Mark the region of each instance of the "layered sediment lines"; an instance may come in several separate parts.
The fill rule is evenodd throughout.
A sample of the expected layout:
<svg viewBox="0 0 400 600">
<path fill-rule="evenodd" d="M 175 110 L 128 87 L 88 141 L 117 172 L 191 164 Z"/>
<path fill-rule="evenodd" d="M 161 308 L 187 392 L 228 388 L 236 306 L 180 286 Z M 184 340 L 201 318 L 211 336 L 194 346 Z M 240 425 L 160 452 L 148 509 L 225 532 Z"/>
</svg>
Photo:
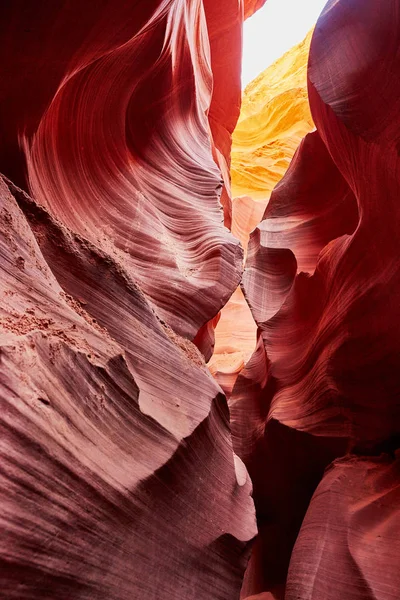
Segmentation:
<svg viewBox="0 0 400 600">
<path fill-rule="evenodd" d="M 238 378 L 230 399 L 235 449 L 247 465 L 254 487 L 259 534 L 246 575 L 243 596 L 265 593 L 287 600 L 325 599 L 330 600 L 393 600 L 400 589 L 397 545 L 400 525 L 398 452 L 400 424 L 399 350 L 400 302 L 398 175 L 398 134 L 400 111 L 398 83 L 400 20 L 396 1 L 330 0 L 318 21 L 311 42 L 308 70 L 309 101 L 316 131 L 305 136 L 286 174 L 274 190 L 261 223 L 251 235 L 242 287 L 258 326 L 258 349 Z"/>
<path fill-rule="evenodd" d="M 304 40 L 292 48 L 254 79 L 244 90 L 240 116 L 233 137 L 231 173 L 233 197 L 248 196 L 266 203 L 274 187 L 283 176 L 302 138 L 314 128 L 308 101 L 307 86 L 307 64 L 312 32 L 311 30 Z"/>
<path fill-rule="evenodd" d="M 244 120 L 239 125 L 248 189 L 231 203 L 229 177 L 231 136 L 240 110 L 241 22 L 263 3 L 258 1 L 166 0 L 28 3 L 19 0 L 5 5 L 0 26 L 0 355 L 0 580 L 0 597 L 9 600 L 160 600 L 238 600 L 395 600 L 399 594 L 400 285 L 399 254 L 399 67 L 400 17 L 397 0 L 329 0 L 311 40 L 307 76 L 311 121 L 304 86 L 306 45 L 283 58 L 269 93 L 261 78 L 254 86 L 254 104 L 243 102 L 249 131 L 256 133 L 256 115 L 265 103 L 275 108 L 261 137 L 246 142 Z M 211 373 L 207 366 L 215 346 L 217 355 L 241 353 L 236 362 Z M 262 135 L 280 150 L 264 171 L 257 162 L 255 148 L 266 158 Z M 305 132 L 285 176 L 268 196 Z M 219 312 L 242 282 L 227 316 Z M 226 325 L 224 337 L 214 337 L 219 323 Z M 260 176 L 249 175 L 253 159 Z"/>
<path fill-rule="evenodd" d="M 241 32 L 244 11 L 253 10 L 236 1 L 177 0 L 73 2 L 40 2 L 32 5 L 17 1 L 4 7 L 1 23 L 0 172 L 0 286 L 1 518 L 1 597 L 9 599 L 160 599 L 237 598 L 256 528 L 250 480 L 243 464 L 233 451 L 227 402 L 205 365 L 204 357 L 191 341 L 194 337 L 205 356 L 209 356 L 213 336 L 207 325 L 236 289 L 241 276 L 243 253 L 238 241 L 223 224 L 230 220 L 229 173 L 231 135 L 239 115 Z"/>
<path fill-rule="evenodd" d="M 33 11 L 13 5 L 3 20 L 4 64 L 8 55 L 13 55 L 13 77 L 8 66 L 2 77 L 5 83 L 11 79 L 1 106 L 3 147 L 2 169 L 16 184 L 25 185 L 23 148 L 27 161 L 29 188 L 34 197 L 65 225 L 84 236 L 133 272 L 136 280 L 161 317 L 179 334 L 193 339 L 200 327 L 224 305 L 239 281 L 242 267 L 242 253 L 238 243 L 224 227 L 220 200 L 229 163 L 230 136 L 239 114 L 240 100 L 240 71 L 242 6 L 232 0 L 222 3 L 218 13 L 213 2 L 171 0 L 139 2 L 134 11 L 130 2 L 104 2 L 101 9 L 89 3 L 82 16 L 80 2 L 73 2 L 65 13 L 60 5 L 43 2 Z M 79 27 L 71 27 L 72 20 L 79 15 Z M 226 73 L 229 52 L 231 69 Z M 27 68 L 27 61 L 38 69 Z"/>
<path fill-rule="evenodd" d="M 1 181 L 1 320 L 2 377 L 1 384 L 2 471 L 1 476 L 2 536 L 1 564 L 2 594 L 6 598 L 158 598 L 161 594 L 179 598 L 216 596 L 222 598 L 238 589 L 245 564 L 247 542 L 255 533 L 251 487 L 244 466 L 233 456 L 226 402 L 217 385 L 211 379 L 193 345 L 165 329 L 136 285 L 110 258 L 54 220 L 27 195 Z M 198 514 L 203 514 L 203 526 L 198 527 Z"/>
</svg>

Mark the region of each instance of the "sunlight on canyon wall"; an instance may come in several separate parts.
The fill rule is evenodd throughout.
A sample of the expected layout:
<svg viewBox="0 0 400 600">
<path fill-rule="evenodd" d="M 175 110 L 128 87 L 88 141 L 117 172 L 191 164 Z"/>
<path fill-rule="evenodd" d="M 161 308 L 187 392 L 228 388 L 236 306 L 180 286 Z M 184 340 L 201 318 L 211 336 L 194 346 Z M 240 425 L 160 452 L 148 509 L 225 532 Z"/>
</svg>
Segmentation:
<svg viewBox="0 0 400 600">
<path fill-rule="evenodd" d="M 307 87 L 307 64 L 312 30 L 306 38 L 291 49 L 250 83 L 243 92 L 240 116 L 232 137 L 231 168 L 232 218 L 231 232 L 240 240 L 246 254 L 249 234 L 260 222 L 272 191 L 287 169 L 302 138 L 314 128 L 308 102 Z M 223 310 L 215 330 L 215 351 L 209 363 L 210 369 L 226 393 L 230 393 L 238 374 L 247 362 L 255 349 L 257 328 L 248 305 L 244 298 L 242 290 L 239 286 Z"/>
</svg>

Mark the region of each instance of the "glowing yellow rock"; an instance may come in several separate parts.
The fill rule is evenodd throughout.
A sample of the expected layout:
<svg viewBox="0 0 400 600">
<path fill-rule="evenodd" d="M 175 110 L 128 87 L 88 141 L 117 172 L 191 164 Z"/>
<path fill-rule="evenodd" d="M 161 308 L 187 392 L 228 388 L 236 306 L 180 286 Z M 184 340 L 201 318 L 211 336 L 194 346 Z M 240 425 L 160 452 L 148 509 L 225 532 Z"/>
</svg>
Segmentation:
<svg viewBox="0 0 400 600">
<path fill-rule="evenodd" d="M 233 136 L 231 172 L 232 182 L 232 197 L 248 195 L 255 200 L 267 200 L 276 183 L 282 178 L 298 145 L 303 137 L 314 128 L 308 102 L 306 78 L 308 56 L 312 33 L 312 29 L 303 42 L 295 46 L 264 71 L 245 88 L 243 96 L 240 117 Z"/>
</svg>

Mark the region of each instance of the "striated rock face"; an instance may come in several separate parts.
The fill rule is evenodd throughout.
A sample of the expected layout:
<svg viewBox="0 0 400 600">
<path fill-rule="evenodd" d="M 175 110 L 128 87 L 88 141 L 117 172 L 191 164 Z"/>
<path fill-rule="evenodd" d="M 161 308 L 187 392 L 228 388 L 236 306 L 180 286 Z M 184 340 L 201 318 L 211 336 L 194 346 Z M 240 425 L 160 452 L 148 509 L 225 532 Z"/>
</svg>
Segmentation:
<svg viewBox="0 0 400 600">
<path fill-rule="evenodd" d="M 264 2 L 235 0 L 41 1 L 32 4 L 18 0 L 5 4 L 0 25 L 0 275 L 0 598 L 18 600 L 239 600 L 393 600 L 399 597 L 399 557 L 400 301 L 398 177 L 400 104 L 399 62 L 400 18 L 397 0 L 330 0 L 315 28 L 306 65 L 310 37 L 249 86 L 234 141 L 232 202 L 229 177 L 231 138 L 240 110 L 241 22 Z M 270 195 L 299 144 L 289 168 Z M 306 74 L 312 119 L 307 105 Z"/>
<path fill-rule="evenodd" d="M 247 542 L 255 533 L 251 487 L 244 466 L 233 456 L 226 401 L 204 367 L 198 351 L 157 319 L 145 297 L 128 275 L 112 259 L 83 238 L 59 224 L 22 192 L 1 182 L 1 371 L 2 437 L 1 462 L 2 548 L 0 554 L 3 598 L 160 598 L 224 598 L 237 595 L 246 561 Z"/>
<path fill-rule="evenodd" d="M 348 598 L 352 600 L 383 598 L 395 598 L 400 588 L 400 576 L 398 561 L 400 550 L 400 522 L 399 517 L 400 495 L 400 480 L 399 459 L 398 454 L 395 460 L 384 458 L 363 458 L 351 456 L 335 461 L 326 473 L 313 497 L 294 549 L 288 579 L 286 598 L 290 600 L 313 597 L 330 598 Z"/>
<path fill-rule="evenodd" d="M 238 378 L 230 399 L 235 448 L 246 464 L 253 482 L 259 533 L 244 583 L 243 597 L 266 592 L 287 600 L 348 599 L 388 600 L 398 596 L 399 585 L 398 534 L 400 513 L 398 507 L 399 470 L 394 451 L 398 446 L 400 426 L 399 347 L 400 272 L 398 262 L 398 125 L 400 118 L 398 79 L 400 26 L 397 1 L 379 3 L 374 0 L 331 0 L 323 11 L 312 38 L 308 69 L 308 86 L 311 111 L 317 130 L 304 138 L 288 170 L 272 194 L 262 222 L 251 235 L 242 287 L 258 326 L 258 344 L 256 352 Z M 325 471 L 333 459 L 344 456 Z"/>
<path fill-rule="evenodd" d="M 182 599 L 238 598 L 251 542 L 257 531 L 248 471 L 233 451 L 226 399 L 191 340 L 195 337 L 205 356 L 209 356 L 213 337 L 207 322 L 214 318 L 240 282 L 243 253 L 238 241 L 224 226 L 231 214 L 229 191 L 230 137 L 239 114 L 241 30 L 245 6 L 238 1 L 167 0 L 80 2 L 17 2 L 5 5 L 1 21 L 0 170 L 6 175 L 0 179 L 0 297 L 1 505 L 0 596 L 9 599 Z"/>
<path fill-rule="evenodd" d="M 220 313 L 220 319 L 215 323 L 214 342 L 214 351 L 208 365 L 211 372 L 224 390 L 226 394 L 230 394 L 235 383 L 237 376 L 251 356 L 255 348 L 256 336 L 256 325 L 248 305 L 244 298 L 242 290 L 238 287 Z M 250 197 L 233 198 L 232 205 L 232 232 L 240 241 L 246 254 L 249 233 L 259 222 L 262 217 L 263 206 L 259 203 L 255 203 Z"/>
<path fill-rule="evenodd" d="M 9 82 L 0 106 L 2 146 L 0 167 L 17 185 L 26 186 L 22 148 L 27 158 L 28 184 L 33 196 L 64 224 L 89 240 L 129 270 L 158 313 L 176 332 L 192 339 L 200 327 L 224 305 L 239 282 L 243 257 L 238 243 L 223 226 L 220 202 L 221 190 L 229 168 L 230 136 L 239 114 L 242 5 L 235 0 L 219 3 L 219 11 L 213 2 L 171 0 L 139 2 L 134 11 L 129 1 L 89 3 L 82 16 L 81 2 L 72 1 L 65 11 L 62 4 L 42 1 L 32 10 L 18 2 L 9 5 L 2 21 L 2 81 Z M 12 76 L 7 57 L 13 56 Z"/>
</svg>

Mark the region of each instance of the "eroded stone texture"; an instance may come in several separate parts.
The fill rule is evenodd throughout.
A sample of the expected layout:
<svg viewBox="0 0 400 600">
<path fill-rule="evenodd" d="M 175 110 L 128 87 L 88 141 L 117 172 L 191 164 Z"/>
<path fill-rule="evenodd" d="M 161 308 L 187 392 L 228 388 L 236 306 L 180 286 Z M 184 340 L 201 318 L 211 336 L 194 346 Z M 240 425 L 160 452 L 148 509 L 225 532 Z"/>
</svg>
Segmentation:
<svg viewBox="0 0 400 600">
<path fill-rule="evenodd" d="M 302 138 L 315 127 L 310 112 L 307 91 L 307 64 L 312 34 L 311 30 L 304 40 L 292 48 L 254 79 L 244 90 L 240 116 L 233 137 L 231 174 L 232 178 L 232 193 L 234 197 L 246 195 L 264 203 L 264 208 L 274 187 L 283 176 Z"/>
<path fill-rule="evenodd" d="M 242 252 L 236 239 L 225 229 L 220 201 L 222 192 L 227 215 L 231 209 L 228 191 L 230 137 L 239 114 L 242 3 L 230 0 L 218 3 L 199 0 L 155 0 L 138 2 L 118 1 L 88 2 L 82 11 L 82 3 L 74 0 L 67 5 L 43 0 L 34 8 L 18 1 L 7 6 L 2 20 L 1 77 L 8 93 L 2 94 L 0 127 L 2 142 L 0 169 L 17 184 L 28 189 L 58 220 L 93 243 L 134 274 L 134 278 L 160 315 L 176 332 L 192 340 L 201 326 L 221 309 L 239 283 L 242 267 Z"/>
<path fill-rule="evenodd" d="M 254 193 L 230 200 L 230 145 L 240 106 L 241 22 L 263 2 L 176 0 L 77 2 L 39 2 L 34 5 L 18 0 L 5 5 L 1 25 L 0 167 L 7 177 L 0 178 L 0 419 L 1 597 L 6 599 L 225 600 L 241 597 L 262 600 L 394 600 L 399 591 L 399 379 L 400 302 L 398 177 L 400 17 L 396 0 L 330 0 L 317 25 L 311 43 L 308 78 L 312 123 L 304 86 L 306 46 L 278 61 L 277 73 L 288 73 L 286 84 L 271 86 L 283 98 L 268 98 L 281 125 L 268 121 L 270 138 L 285 155 L 273 157 L 271 175 L 251 179 Z M 211 375 L 204 362 L 213 356 L 238 350 L 237 362 Z M 247 321 L 251 330 L 242 331 L 235 349 L 227 327 L 224 337 L 214 339 L 216 326 Z M 306 135 L 264 212 L 270 189 L 283 173 L 299 139 L 314 126 L 318 129 Z M 262 106 L 268 94 L 260 79 L 253 88 Z M 217 313 L 235 291 L 228 318 Z M 241 276 L 243 250 L 248 254 L 241 290 L 235 292 Z M 246 567 L 256 529 L 252 485 L 259 533 Z M 253 113 L 248 123 L 250 131 L 258 122 Z M 229 407 L 218 383 L 230 394 Z"/>
<path fill-rule="evenodd" d="M 245 469 L 234 461 L 225 399 L 204 366 L 198 350 L 159 321 L 143 294 L 116 263 L 86 240 L 62 226 L 20 190 L 1 182 L 1 388 L 2 466 L 1 479 L 2 533 L 1 560 L 2 597 L 7 598 L 159 598 L 160 594 L 177 598 L 222 598 L 237 594 L 246 562 L 248 541 L 256 534 L 250 485 Z"/>
<path fill-rule="evenodd" d="M 199 336 L 205 356 L 213 345 L 207 326 L 237 287 L 242 271 L 242 248 L 222 222 L 229 222 L 230 205 L 228 176 L 231 133 L 239 113 L 242 2 L 204 3 L 200 0 L 167 0 L 72 2 L 40 1 L 34 4 L 18 1 L 4 5 L 1 23 L 0 169 L 8 176 L 0 179 L 0 299 L 1 505 L 0 596 L 9 599 L 182 599 L 238 598 L 251 542 L 257 531 L 248 471 L 233 451 L 226 399 L 191 339 Z M 230 107 L 221 102 L 229 87 Z M 230 51 L 229 73 L 224 71 Z"/>
<path fill-rule="evenodd" d="M 315 598 L 360 600 L 395 599 L 400 587 L 399 554 L 400 550 L 400 481 L 399 458 L 364 458 L 350 456 L 334 462 L 323 478 L 312 499 L 294 549 L 289 572 L 286 599 L 291 600 L 302 598 Z"/>
<path fill-rule="evenodd" d="M 398 306 L 400 302 L 398 172 L 398 133 L 400 113 L 398 82 L 400 23 L 397 1 L 382 3 L 371 0 L 330 0 L 315 27 L 309 57 L 308 84 L 311 112 L 317 131 L 306 135 L 286 174 L 273 192 L 263 220 L 251 236 L 242 286 L 259 329 L 257 352 L 240 375 L 231 396 L 234 444 L 252 476 L 260 532 L 245 579 L 243 596 L 267 592 L 286 600 L 357 599 L 391 600 L 398 596 L 399 554 L 391 551 L 399 524 L 397 493 L 398 469 L 391 452 L 398 447 L 400 424 L 399 349 L 400 323 Z M 337 463 L 323 476 L 331 460 L 352 453 Z M 296 543 L 285 591 L 290 556 L 296 538 Z M 374 564 L 374 555 L 383 557 Z"/>
</svg>

